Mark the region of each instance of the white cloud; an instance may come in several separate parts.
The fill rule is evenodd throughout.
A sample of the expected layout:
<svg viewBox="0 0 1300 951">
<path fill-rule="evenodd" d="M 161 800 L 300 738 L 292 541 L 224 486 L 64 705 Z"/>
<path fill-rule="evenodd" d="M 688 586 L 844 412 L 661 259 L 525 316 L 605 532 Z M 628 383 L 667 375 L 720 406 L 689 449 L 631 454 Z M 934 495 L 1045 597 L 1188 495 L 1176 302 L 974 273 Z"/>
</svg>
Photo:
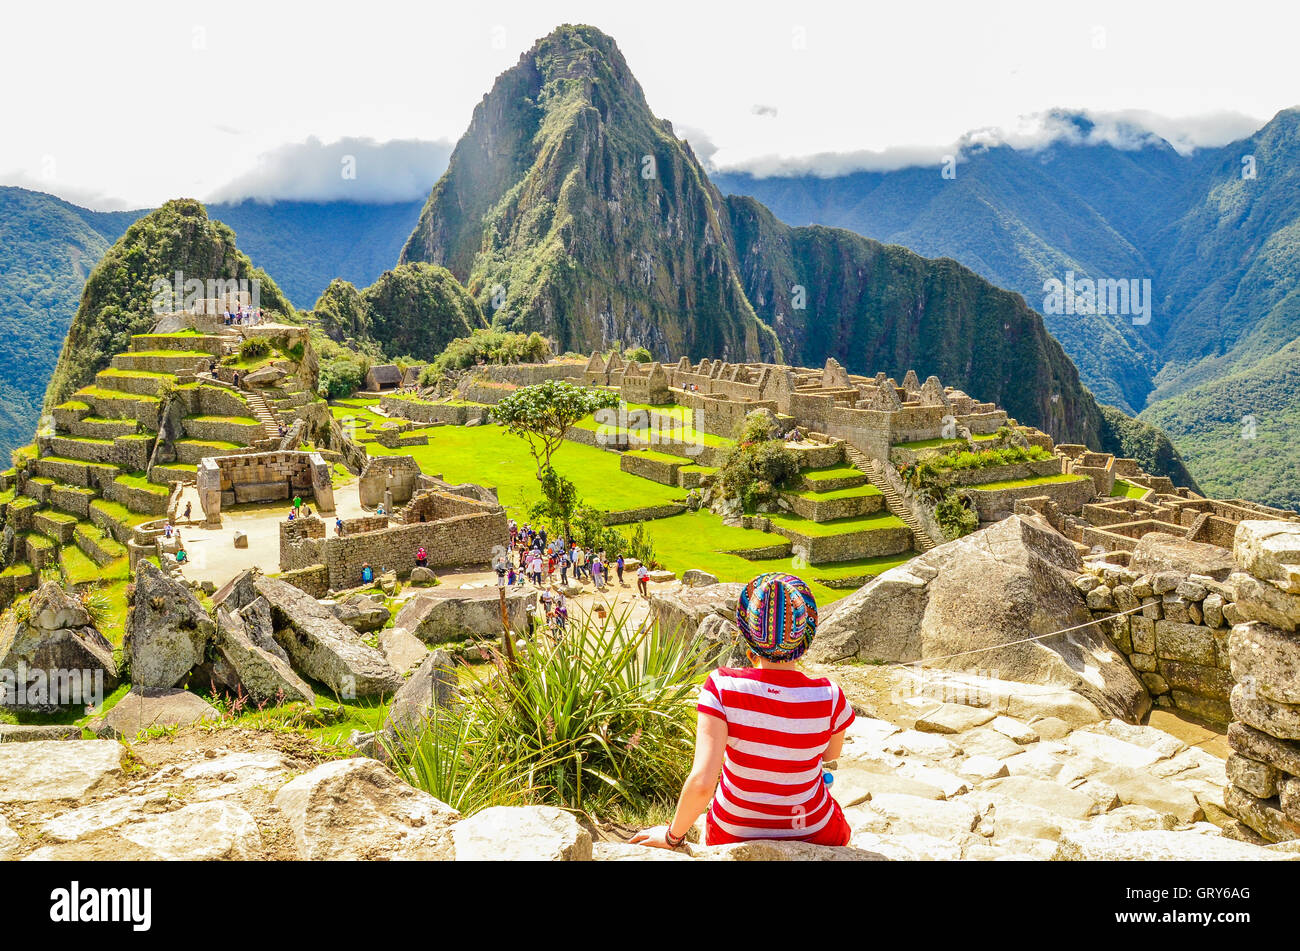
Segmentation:
<svg viewBox="0 0 1300 951">
<path fill-rule="evenodd" d="M 113 211 L 136 210 L 141 206 L 133 205 L 117 197 L 92 188 L 88 188 L 66 183 L 61 180 L 31 175 L 21 169 L 0 173 L 0 184 L 12 186 L 47 194 L 52 194 L 72 204 L 95 211 Z"/>
<path fill-rule="evenodd" d="M 1263 126 L 1265 121 L 1236 112 L 1227 111 L 1176 118 L 1141 110 L 1106 112 L 1087 110 L 1052 110 L 1024 116 L 1011 128 L 991 127 L 971 130 L 949 145 L 921 145 L 892 147 L 881 150 L 826 151 L 802 155 L 763 154 L 746 156 L 708 140 L 709 150 L 697 149 L 712 171 L 748 173 L 759 178 L 808 175 L 830 178 L 857 172 L 883 172 L 936 165 L 974 149 L 1006 146 L 1024 151 L 1037 151 L 1057 143 L 1080 145 L 1109 145 L 1126 151 L 1166 143 L 1185 156 L 1201 148 L 1216 148 L 1249 136 Z"/>
<path fill-rule="evenodd" d="M 446 168 L 452 147 L 450 142 L 407 139 L 379 142 L 369 138 L 343 138 L 328 144 L 313 136 L 302 142 L 285 144 L 259 156 L 256 166 L 215 190 L 207 199 L 213 202 L 235 202 L 248 199 L 264 202 L 283 200 L 320 202 L 343 201 L 391 203 L 423 199 Z"/>
</svg>

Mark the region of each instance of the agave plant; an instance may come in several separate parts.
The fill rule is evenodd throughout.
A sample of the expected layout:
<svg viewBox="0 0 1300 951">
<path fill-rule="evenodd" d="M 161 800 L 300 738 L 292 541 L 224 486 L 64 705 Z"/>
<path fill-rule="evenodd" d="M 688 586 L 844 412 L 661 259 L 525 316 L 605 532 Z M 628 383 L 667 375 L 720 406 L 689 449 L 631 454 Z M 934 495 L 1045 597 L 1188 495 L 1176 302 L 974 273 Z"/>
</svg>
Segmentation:
<svg viewBox="0 0 1300 951">
<path fill-rule="evenodd" d="M 401 777 L 467 814 L 490 805 L 546 803 L 576 810 L 637 809 L 675 798 L 692 763 L 696 716 L 693 701 L 705 673 L 703 644 L 661 632 L 657 624 L 633 625 L 626 610 L 601 621 L 589 618 L 573 624 L 559 644 L 535 642 L 510 666 L 497 656 L 498 673 L 478 691 L 467 694 L 458 708 L 438 711 L 417 730 L 399 736 L 390 750 Z"/>
</svg>

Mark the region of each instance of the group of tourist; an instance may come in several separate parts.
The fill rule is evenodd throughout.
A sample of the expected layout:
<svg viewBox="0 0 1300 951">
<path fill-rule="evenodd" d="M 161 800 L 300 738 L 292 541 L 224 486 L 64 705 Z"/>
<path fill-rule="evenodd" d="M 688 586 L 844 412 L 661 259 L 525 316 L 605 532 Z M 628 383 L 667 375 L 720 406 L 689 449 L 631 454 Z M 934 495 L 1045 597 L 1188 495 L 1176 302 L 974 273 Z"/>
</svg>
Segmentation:
<svg viewBox="0 0 1300 951">
<path fill-rule="evenodd" d="M 512 519 L 509 523 L 511 556 L 505 560 L 505 583 L 510 586 L 530 582 L 539 587 L 554 582 L 558 571 L 560 585 L 568 585 L 571 571 L 575 581 L 580 584 L 589 580 L 598 591 L 604 591 L 611 582 L 611 575 L 615 576 L 620 585 L 624 585 L 625 558 L 619 553 L 611 560 L 605 550 L 581 546 L 561 538 L 548 539 L 546 528 L 534 529 L 526 524 L 521 527 Z"/>
<path fill-rule="evenodd" d="M 312 516 L 312 511 L 310 506 L 304 506 L 301 496 L 294 498 L 288 518 L 289 522 L 297 519 Z M 341 520 L 336 520 L 336 525 L 341 535 L 342 531 Z"/>
<path fill-rule="evenodd" d="M 260 308 L 253 308 L 247 305 L 241 305 L 232 313 L 228 308 L 224 313 L 224 325 L 253 326 L 263 323 L 263 316 Z"/>
</svg>

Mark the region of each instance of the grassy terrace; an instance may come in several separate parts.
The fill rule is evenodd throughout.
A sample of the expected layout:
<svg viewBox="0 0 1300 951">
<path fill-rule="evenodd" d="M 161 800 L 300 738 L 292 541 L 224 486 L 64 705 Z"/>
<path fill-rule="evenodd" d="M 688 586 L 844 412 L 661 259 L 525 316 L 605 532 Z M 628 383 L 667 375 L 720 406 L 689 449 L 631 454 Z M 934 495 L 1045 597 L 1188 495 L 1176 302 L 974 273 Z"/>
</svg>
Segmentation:
<svg viewBox="0 0 1300 951">
<path fill-rule="evenodd" d="M 131 488 L 147 491 L 156 495 L 166 496 L 170 494 L 170 487 L 156 484 L 149 482 L 144 472 L 118 475 L 115 482 Z"/>
<path fill-rule="evenodd" d="M 139 370 L 128 370 L 109 367 L 101 371 L 97 375 L 108 378 L 137 378 L 161 380 L 175 380 L 175 375 L 170 373 Z"/>
<path fill-rule="evenodd" d="M 92 385 L 78 390 L 76 395 L 88 399 L 123 399 L 154 403 L 160 403 L 159 398 L 155 396 L 136 394 L 113 390 Z"/>
<path fill-rule="evenodd" d="M 1056 475 L 986 483 L 966 487 L 978 491 L 993 491 L 1030 486 L 1075 482 L 1090 478 L 1086 475 L 1064 474 Z"/>
<path fill-rule="evenodd" d="M 126 527 L 132 527 L 154 519 L 159 516 L 134 512 L 119 503 L 101 498 L 91 502 L 89 507 L 93 510 L 98 510 L 115 522 Z M 158 489 L 157 485 L 151 488 Z"/>
<path fill-rule="evenodd" d="M 848 590 L 830 588 L 817 580 L 871 576 L 908 560 L 909 554 L 814 567 L 796 567 L 792 555 L 752 560 L 730 552 L 786 547 L 789 542 L 778 534 L 724 525 L 719 515 L 699 510 L 643 523 L 655 542 L 657 560 L 678 574 L 689 568 L 700 568 L 725 581 L 745 581 L 766 570 L 798 573 L 809 582 L 820 605 L 827 605 L 845 596 Z M 534 467 L 523 440 L 492 424 L 475 427 L 444 426 L 425 429 L 429 445 L 387 449 L 359 434 L 369 455 L 411 455 L 426 473 L 437 473 L 452 482 L 468 481 L 497 487 L 499 499 L 518 517 L 539 495 Z M 576 483 L 584 501 L 611 512 L 683 500 L 686 491 L 646 480 L 621 470 L 619 454 L 567 441 L 554 457 L 557 468 Z M 902 527 L 903 522 L 885 512 L 818 525 L 795 516 L 771 516 L 801 531 L 831 535 L 879 528 Z M 358 423 L 377 426 L 389 419 L 370 410 L 379 401 L 355 398 L 333 402 L 330 409 L 335 418 L 353 417 Z M 863 475 L 850 465 L 803 473 L 811 478 L 838 479 Z M 817 497 L 840 497 L 841 492 L 871 494 L 878 490 L 868 485 L 851 490 L 839 490 Z M 672 462 L 682 462 L 682 457 L 655 453 Z"/>
<path fill-rule="evenodd" d="M 821 481 L 831 481 L 849 478 L 866 478 L 864 474 L 854 466 L 846 464 L 823 468 L 803 470 L 801 474 L 804 479 L 815 483 Z"/>
<path fill-rule="evenodd" d="M 1110 497 L 1131 498 L 1141 498 L 1149 490 L 1144 487 L 1135 484 L 1123 479 L 1116 479 L 1110 493 Z"/>
<path fill-rule="evenodd" d="M 869 482 L 859 486 L 823 492 L 812 490 L 787 491 L 786 494 L 817 501 L 827 501 L 843 499 L 877 496 L 881 494 L 880 490 Z"/>
<path fill-rule="evenodd" d="M 958 438 L 935 438 L 902 443 L 895 443 L 893 447 L 908 450 L 916 450 L 954 446 L 966 446 L 965 440 Z"/>
<path fill-rule="evenodd" d="M 777 513 L 767 516 L 774 524 L 810 537 L 823 537 L 875 530 L 906 527 L 903 521 L 885 510 L 867 515 L 841 519 L 818 523 L 790 513 Z"/>
<path fill-rule="evenodd" d="M 128 351 L 125 355 L 134 357 L 149 358 L 155 357 L 166 358 L 212 359 L 212 355 L 205 351 L 195 350 L 144 350 L 142 351 Z"/>
<path fill-rule="evenodd" d="M 244 448 L 242 445 L 224 441 L 216 440 L 207 440 L 188 438 L 175 440 L 177 446 L 183 445 L 201 447 L 224 451 L 232 451 Z"/>
<path fill-rule="evenodd" d="M 227 416 L 197 415 L 193 416 L 185 417 L 185 421 L 190 421 L 204 423 L 225 423 L 249 425 L 260 425 L 255 418 L 243 416 Z"/>
</svg>

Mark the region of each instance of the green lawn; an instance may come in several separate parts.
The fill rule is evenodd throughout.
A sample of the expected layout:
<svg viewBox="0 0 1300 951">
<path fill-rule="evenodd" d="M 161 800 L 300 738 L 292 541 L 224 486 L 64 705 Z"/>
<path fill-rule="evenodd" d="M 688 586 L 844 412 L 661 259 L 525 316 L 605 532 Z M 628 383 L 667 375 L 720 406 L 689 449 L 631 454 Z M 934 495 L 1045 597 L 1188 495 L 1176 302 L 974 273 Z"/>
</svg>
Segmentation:
<svg viewBox="0 0 1300 951">
<path fill-rule="evenodd" d="M 1071 474 L 1062 474 L 1052 476 L 1034 477 L 1015 480 L 1010 480 L 972 485 L 967 488 L 980 491 L 989 491 L 1038 485 L 1055 484 L 1073 482 L 1089 478 L 1088 476 Z"/>
<path fill-rule="evenodd" d="M 1145 487 L 1139 486 L 1122 479 L 1116 479 L 1110 495 L 1112 497 L 1140 498 L 1148 491 Z"/>
<path fill-rule="evenodd" d="M 773 523 L 810 537 L 823 537 L 865 531 L 906 527 L 902 520 L 885 510 L 867 515 L 833 520 L 819 523 L 788 513 L 778 513 L 767 516 Z"/>
<path fill-rule="evenodd" d="M 846 464 L 817 469 L 808 469 L 801 472 L 802 477 L 812 482 L 837 480 L 854 477 L 866 478 L 865 474 L 854 466 Z"/>
<path fill-rule="evenodd" d="M 966 446 L 965 440 L 957 438 L 935 438 L 931 439 L 902 443 L 896 443 L 893 447 L 908 450 L 916 450 L 949 446 Z"/>
<path fill-rule="evenodd" d="M 870 483 L 858 486 L 825 492 L 819 492 L 814 490 L 789 491 L 785 494 L 794 495 L 811 500 L 826 501 L 850 498 L 877 496 L 881 494 L 880 490 Z"/>
<path fill-rule="evenodd" d="M 425 473 L 440 474 L 450 483 L 471 482 L 497 487 L 499 500 L 518 516 L 540 496 L 535 466 L 525 441 L 492 424 L 475 427 L 447 426 L 428 430 L 428 445 L 389 449 L 372 442 L 365 445 L 371 455 L 411 455 Z M 622 471 L 618 454 L 566 441 L 552 458 L 557 471 L 574 482 L 583 500 L 602 511 L 622 511 L 684 500 L 685 492 L 677 487 L 664 486 Z M 353 409 L 343 415 L 358 414 L 365 411 Z"/>
</svg>

